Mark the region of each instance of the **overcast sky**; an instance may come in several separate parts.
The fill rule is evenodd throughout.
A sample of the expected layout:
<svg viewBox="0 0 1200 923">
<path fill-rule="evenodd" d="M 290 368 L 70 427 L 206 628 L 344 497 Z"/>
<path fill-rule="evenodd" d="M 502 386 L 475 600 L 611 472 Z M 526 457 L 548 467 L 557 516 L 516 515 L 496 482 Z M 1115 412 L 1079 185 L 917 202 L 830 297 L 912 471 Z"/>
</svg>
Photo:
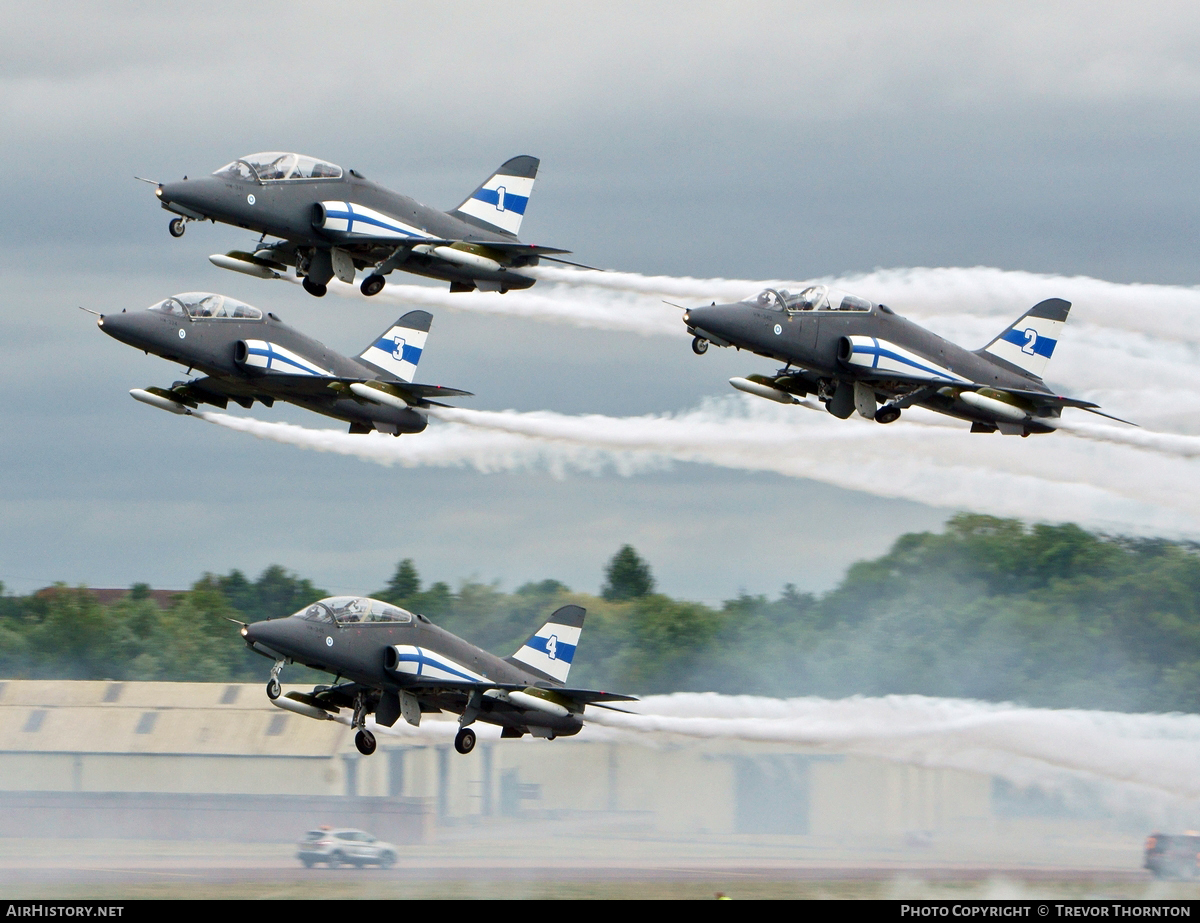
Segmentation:
<svg viewBox="0 0 1200 923">
<path fill-rule="evenodd" d="M 506 588 L 550 576 L 595 592 L 605 560 L 625 541 L 644 552 L 666 592 L 699 600 L 833 585 L 851 561 L 882 552 L 899 533 L 939 527 L 948 510 L 789 477 L 684 464 L 652 473 L 553 476 L 542 468 L 484 475 L 471 468 L 389 468 L 271 443 L 158 412 L 128 399 L 128 388 L 171 384 L 183 370 L 105 338 L 77 305 L 103 311 L 144 307 L 175 291 L 223 291 L 271 311 L 342 352 L 357 352 L 399 313 L 394 304 L 305 293 L 215 269 L 206 255 L 250 244 L 251 235 L 226 226 L 194 225 L 176 241 L 142 176 L 162 181 L 211 172 L 239 154 L 293 149 L 333 161 L 433 205 L 451 208 L 508 156 L 529 153 L 543 160 L 521 238 L 570 250 L 588 264 L 652 275 L 769 279 L 864 273 L 879 267 L 987 267 L 1130 282 L 1195 285 L 1200 105 L 1200 11 L 1192 4 L 999 4 L 981 10 L 954 3 L 722 4 L 494 4 L 246 4 L 22 6 L 0 11 L 0 244 L 0 347 L 1 581 L 22 593 L 51 582 L 184 587 L 206 571 L 284 564 L 333 591 L 378 590 L 405 556 L 429 579 L 497 579 Z M 471 407 L 626 415 L 689 410 L 747 371 L 746 358 L 713 351 L 700 361 L 677 339 L 438 309 L 418 379 L 474 390 Z M 250 415 L 325 429 L 331 422 L 293 409 L 256 407 Z"/>
</svg>

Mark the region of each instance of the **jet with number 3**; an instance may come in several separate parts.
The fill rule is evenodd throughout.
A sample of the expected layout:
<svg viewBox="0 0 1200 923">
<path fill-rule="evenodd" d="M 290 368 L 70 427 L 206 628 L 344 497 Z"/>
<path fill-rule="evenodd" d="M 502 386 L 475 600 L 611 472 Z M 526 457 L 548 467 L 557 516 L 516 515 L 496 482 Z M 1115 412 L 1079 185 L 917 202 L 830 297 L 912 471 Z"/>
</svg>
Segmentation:
<svg viewBox="0 0 1200 923">
<path fill-rule="evenodd" d="M 697 354 L 704 354 L 710 344 L 747 350 L 786 364 L 774 374 L 732 378 L 729 383 L 741 391 L 790 405 L 812 394 L 832 415 L 844 419 L 856 412 L 883 425 L 897 420 L 905 408 L 919 406 L 970 422 L 971 432 L 1025 435 L 1054 432 L 1064 407 L 1076 408 L 1114 419 L 1090 402 L 1053 393 L 1041 379 L 1069 313 L 1070 303 L 1053 297 L 1036 304 L 979 350 L 967 350 L 894 313 L 889 307 L 821 285 L 811 285 L 798 294 L 769 288 L 738 303 L 688 308 L 682 316 Z"/>
<path fill-rule="evenodd" d="M 182 237 L 189 221 L 211 220 L 248 229 L 263 235 L 253 251 L 234 251 L 209 257 L 216 266 L 264 278 L 280 278 L 292 266 L 310 294 L 323 297 L 332 278 L 350 284 L 363 272 L 362 294 L 372 297 L 384 288 L 386 276 L 396 270 L 449 281 L 452 293 L 479 290 L 504 292 L 531 287 L 536 279 L 522 272 L 544 258 L 566 263 L 556 257 L 571 251 L 523 243 L 517 237 L 540 163 L 537 158 L 521 155 L 506 162 L 457 207 L 448 212 L 432 208 L 366 179 L 360 173 L 308 156 L 284 152 L 264 152 L 241 157 L 207 177 L 155 184 L 160 205 L 178 216 L 169 222 L 171 236 Z"/>
<path fill-rule="evenodd" d="M 586 706 L 610 708 L 614 701 L 634 701 L 634 697 L 565 686 L 584 623 L 585 610 L 572 604 L 561 607 L 511 656 L 501 659 L 432 624 L 427 617 L 372 598 L 347 596 L 322 599 L 285 618 L 242 624 L 241 634 L 249 648 L 275 661 L 266 689 L 268 698 L 280 708 L 316 719 L 338 721 L 356 729 L 355 747 L 366 756 L 374 752 L 378 743 L 365 722 L 373 712 L 376 724 L 391 728 L 399 718 L 416 727 L 424 714 L 446 711 L 460 715 L 455 744 L 458 753 L 468 754 L 477 743 L 471 725 L 478 721 L 500 726 L 502 738 L 518 738 L 527 734 L 546 739 L 577 734 L 582 728 Z M 311 693 L 282 692 L 278 676 L 287 663 L 299 663 L 337 676 L 336 684 L 316 686 Z"/>
<path fill-rule="evenodd" d="M 218 293 L 197 292 L 174 295 L 143 311 L 99 315 L 97 323 L 103 332 L 126 344 L 205 373 L 205 377 L 174 383 L 171 388 L 133 389 L 129 394 L 139 401 L 177 414 L 192 415 L 204 403 L 224 409 L 232 401 L 248 409 L 257 401 L 269 407 L 279 399 L 350 423 L 349 433 L 419 433 L 427 427 L 427 408 L 444 398 L 469 396 L 469 392 L 412 382 L 433 320 L 428 311 L 412 311 L 397 320 L 356 358 L 344 356 L 281 322 L 277 316 Z"/>
</svg>

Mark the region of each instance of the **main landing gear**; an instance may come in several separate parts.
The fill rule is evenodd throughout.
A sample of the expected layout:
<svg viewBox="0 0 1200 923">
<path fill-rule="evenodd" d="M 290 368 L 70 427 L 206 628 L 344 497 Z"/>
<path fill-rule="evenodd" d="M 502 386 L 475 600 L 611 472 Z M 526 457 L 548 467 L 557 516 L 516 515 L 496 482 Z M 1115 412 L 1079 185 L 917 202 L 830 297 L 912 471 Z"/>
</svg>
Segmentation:
<svg viewBox="0 0 1200 923">
<path fill-rule="evenodd" d="M 471 752 L 476 744 L 477 738 L 475 732 L 468 727 L 463 727 L 457 733 L 454 744 L 456 751 L 462 754 L 467 754 Z"/>
<path fill-rule="evenodd" d="M 169 232 L 173 237 L 178 238 L 182 237 L 186 230 L 186 220 L 180 216 L 171 220 L 168 226 Z"/>
<path fill-rule="evenodd" d="M 381 275 L 375 274 L 371 274 L 364 279 L 360 286 L 360 290 L 363 295 L 369 297 L 376 295 L 385 287 L 385 278 Z"/>
<path fill-rule="evenodd" d="M 885 404 L 875 412 L 874 419 L 877 423 L 884 424 L 892 423 L 901 416 L 901 409 L 896 407 Z"/>
<path fill-rule="evenodd" d="M 310 294 L 316 297 L 323 297 L 327 292 L 327 286 L 324 284 L 314 283 L 307 275 L 303 280 L 302 284 L 304 289 Z"/>
</svg>

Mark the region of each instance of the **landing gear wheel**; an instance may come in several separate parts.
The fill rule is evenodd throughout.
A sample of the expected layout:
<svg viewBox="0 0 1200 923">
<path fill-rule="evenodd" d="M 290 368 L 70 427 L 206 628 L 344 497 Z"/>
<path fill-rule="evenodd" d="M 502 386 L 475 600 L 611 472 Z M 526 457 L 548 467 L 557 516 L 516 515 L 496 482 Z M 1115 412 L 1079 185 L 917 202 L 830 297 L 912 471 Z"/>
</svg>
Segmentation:
<svg viewBox="0 0 1200 923">
<path fill-rule="evenodd" d="M 176 238 L 182 237 L 186 230 L 186 223 L 183 218 L 175 218 L 169 222 L 168 228 L 171 235 Z"/>
<path fill-rule="evenodd" d="M 885 406 L 878 409 L 874 416 L 876 422 L 882 424 L 888 424 L 893 422 L 901 416 L 901 410 L 898 408 Z"/>
<path fill-rule="evenodd" d="M 377 745 L 376 739 L 373 734 L 365 729 L 360 729 L 355 736 L 355 745 L 361 754 L 368 756 L 375 752 Z"/>
<path fill-rule="evenodd" d="M 302 284 L 304 289 L 310 294 L 316 297 L 323 297 L 327 291 L 327 286 L 323 284 L 313 283 L 309 277 L 305 277 Z"/>
<path fill-rule="evenodd" d="M 278 699 L 281 693 L 281 688 L 280 684 L 276 678 L 272 677 L 268 682 L 266 686 L 266 693 L 269 699 L 274 700 Z"/>
<path fill-rule="evenodd" d="M 693 352 L 697 355 L 704 355 L 707 351 L 709 347 L 709 341 L 701 336 L 695 336 L 691 344 Z"/>
<path fill-rule="evenodd" d="M 472 751 L 476 743 L 477 738 L 475 732 L 469 728 L 464 727 L 459 730 L 456 736 L 454 745 L 456 750 L 461 754 L 467 754 Z"/>
<path fill-rule="evenodd" d="M 385 287 L 385 280 L 383 276 L 376 274 L 371 274 L 366 277 L 360 286 L 360 290 L 363 295 L 369 297 L 376 295 Z"/>
</svg>

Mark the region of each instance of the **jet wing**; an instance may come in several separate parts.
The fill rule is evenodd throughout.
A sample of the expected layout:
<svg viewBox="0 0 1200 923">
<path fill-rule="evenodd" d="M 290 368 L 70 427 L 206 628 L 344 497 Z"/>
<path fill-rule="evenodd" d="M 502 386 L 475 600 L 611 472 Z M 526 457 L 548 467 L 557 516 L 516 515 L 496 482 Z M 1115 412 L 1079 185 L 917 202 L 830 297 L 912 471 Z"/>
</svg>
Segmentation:
<svg viewBox="0 0 1200 923">
<path fill-rule="evenodd" d="M 472 392 L 435 385 L 313 375 L 276 375 L 253 379 L 239 379 L 206 377 L 187 382 L 177 382 L 169 389 L 149 389 L 154 393 L 194 409 L 202 402 L 225 408 L 229 400 L 249 408 L 256 400 L 269 406 L 274 400 L 294 398 L 335 400 L 355 397 L 349 390 L 350 384 L 367 385 L 401 400 L 410 406 L 421 407 L 431 405 L 446 406 L 431 398 L 473 397 Z"/>
</svg>

